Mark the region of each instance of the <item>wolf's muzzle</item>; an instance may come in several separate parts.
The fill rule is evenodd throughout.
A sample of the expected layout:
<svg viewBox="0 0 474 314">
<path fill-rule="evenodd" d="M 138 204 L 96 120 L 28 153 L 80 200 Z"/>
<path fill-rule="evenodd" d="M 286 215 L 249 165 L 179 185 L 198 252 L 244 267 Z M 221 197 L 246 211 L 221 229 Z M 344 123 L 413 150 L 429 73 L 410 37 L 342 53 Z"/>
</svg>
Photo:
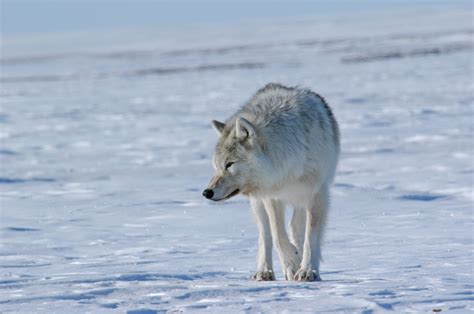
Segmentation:
<svg viewBox="0 0 474 314">
<path fill-rule="evenodd" d="M 205 198 L 209 199 L 213 199 L 211 198 L 215 195 L 214 194 L 213 190 L 209 189 L 205 189 L 202 194 Z"/>
</svg>

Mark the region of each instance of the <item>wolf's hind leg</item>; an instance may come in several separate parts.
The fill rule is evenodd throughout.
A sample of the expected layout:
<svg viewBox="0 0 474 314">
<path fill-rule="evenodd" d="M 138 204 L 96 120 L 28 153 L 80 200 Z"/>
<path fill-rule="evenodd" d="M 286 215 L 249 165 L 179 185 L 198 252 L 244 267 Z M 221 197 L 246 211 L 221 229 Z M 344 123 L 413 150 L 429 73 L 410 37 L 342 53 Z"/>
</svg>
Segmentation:
<svg viewBox="0 0 474 314">
<path fill-rule="evenodd" d="M 304 241 L 303 256 L 300 268 L 295 276 L 295 280 L 300 281 L 308 281 L 321 280 L 319 272 L 319 266 L 321 258 L 321 246 L 327 215 L 329 204 L 329 190 L 327 185 L 323 185 L 320 190 L 315 196 L 311 205 L 307 210 L 307 215 L 305 237 Z"/>
<path fill-rule="evenodd" d="M 284 205 L 281 201 L 270 199 L 264 199 L 263 201 L 267 212 L 271 228 L 271 231 L 274 243 L 278 251 L 285 279 L 289 280 L 293 280 L 296 271 L 300 263 L 301 259 L 296 247 L 289 240 L 285 227 Z"/>
<path fill-rule="evenodd" d="M 290 241 L 298 250 L 299 255 L 302 256 L 303 252 L 303 247 L 305 230 L 306 222 L 306 210 L 302 208 L 294 208 L 293 214 L 288 227 L 290 231 Z"/>
<path fill-rule="evenodd" d="M 275 280 L 275 276 L 273 271 L 272 260 L 272 239 L 270 225 L 267 213 L 266 214 L 265 208 L 261 200 L 253 198 L 250 199 L 252 209 L 257 225 L 259 232 L 259 240 L 257 258 L 257 271 L 253 274 L 252 279 L 259 281 L 266 281 Z"/>
</svg>

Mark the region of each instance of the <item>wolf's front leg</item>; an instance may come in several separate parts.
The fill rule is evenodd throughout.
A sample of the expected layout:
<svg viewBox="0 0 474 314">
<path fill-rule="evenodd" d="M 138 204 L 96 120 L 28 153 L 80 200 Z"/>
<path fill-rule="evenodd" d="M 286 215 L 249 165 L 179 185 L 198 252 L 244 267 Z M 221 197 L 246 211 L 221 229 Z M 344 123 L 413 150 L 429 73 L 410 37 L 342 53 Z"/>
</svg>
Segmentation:
<svg viewBox="0 0 474 314">
<path fill-rule="evenodd" d="M 265 199 L 263 202 L 270 222 L 271 231 L 275 246 L 278 250 L 283 272 L 286 280 L 293 280 L 297 269 L 298 269 L 301 259 L 295 246 L 289 240 L 285 227 L 284 205 L 281 201 Z"/>
<path fill-rule="evenodd" d="M 307 212 L 306 227 L 302 262 L 301 260 L 301 265 L 298 271 L 295 275 L 294 279 L 298 281 L 320 281 L 319 266 L 321 258 L 321 245 L 329 204 L 329 192 L 327 187 L 323 186 L 321 190 L 316 194 L 313 200 L 313 204 L 308 208 Z"/>
<path fill-rule="evenodd" d="M 257 258 L 257 271 L 253 274 L 252 279 L 259 281 L 268 281 L 275 280 L 275 276 L 273 271 L 272 260 L 272 240 L 269 221 L 268 216 L 261 200 L 252 198 L 250 200 L 253 213 L 258 227 L 259 233 L 259 240 Z"/>
</svg>

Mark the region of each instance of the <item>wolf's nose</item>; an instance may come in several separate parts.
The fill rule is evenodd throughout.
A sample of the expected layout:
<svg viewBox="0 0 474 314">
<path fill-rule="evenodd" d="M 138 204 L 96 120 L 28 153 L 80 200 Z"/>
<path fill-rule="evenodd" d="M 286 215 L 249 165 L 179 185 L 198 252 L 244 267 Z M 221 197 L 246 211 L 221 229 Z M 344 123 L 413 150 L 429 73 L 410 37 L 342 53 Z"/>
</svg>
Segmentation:
<svg viewBox="0 0 474 314">
<path fill-rule="evenodd" d="M 211 199 L 212 198 L 214 194 L 213 190 L 209 189 L 205 189 L 203 192 L 203 196 L 207 198 L 207 199 Z"/>
</svg>

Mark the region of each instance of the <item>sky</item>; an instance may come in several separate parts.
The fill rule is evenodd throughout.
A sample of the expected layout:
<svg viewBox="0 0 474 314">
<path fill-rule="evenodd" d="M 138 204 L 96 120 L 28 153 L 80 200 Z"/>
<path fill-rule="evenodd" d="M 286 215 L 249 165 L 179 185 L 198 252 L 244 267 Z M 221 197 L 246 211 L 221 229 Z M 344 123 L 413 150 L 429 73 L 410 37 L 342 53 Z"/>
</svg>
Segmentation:
<svg viewBox="0 0 474 314">
<path fill-rule="evenodd" d="M 180 0 L 176 1 L 126 0 L 86 0 L 82 1 L 76 0 L 0 0 L 1 22 L 1 31 L 3 35 L 45 32 L 103 30 L 122 28 L 137 28 L 176 27 L 204 23 L 219 23 L 223 21 L 236 22 L 242 21 L 274 18 L 308 16 L 328 13 L 334 11 L 348 11 L 367 10 L 390 6 L 397 7 L 408 7 L 415 2 L 419 5 L 429 6 L 435 3 L 443 5 L 465 5 L 472 2 L 468 0 L 445 1 L 437 0 L 387 0 L 383 1 L 373 0 L 316 0 L 310 1 L 300 0 L 288 1 L 250 0 L 236 1 L 229 0 L 219 1 L 190 1 Z"/>
</svg>

